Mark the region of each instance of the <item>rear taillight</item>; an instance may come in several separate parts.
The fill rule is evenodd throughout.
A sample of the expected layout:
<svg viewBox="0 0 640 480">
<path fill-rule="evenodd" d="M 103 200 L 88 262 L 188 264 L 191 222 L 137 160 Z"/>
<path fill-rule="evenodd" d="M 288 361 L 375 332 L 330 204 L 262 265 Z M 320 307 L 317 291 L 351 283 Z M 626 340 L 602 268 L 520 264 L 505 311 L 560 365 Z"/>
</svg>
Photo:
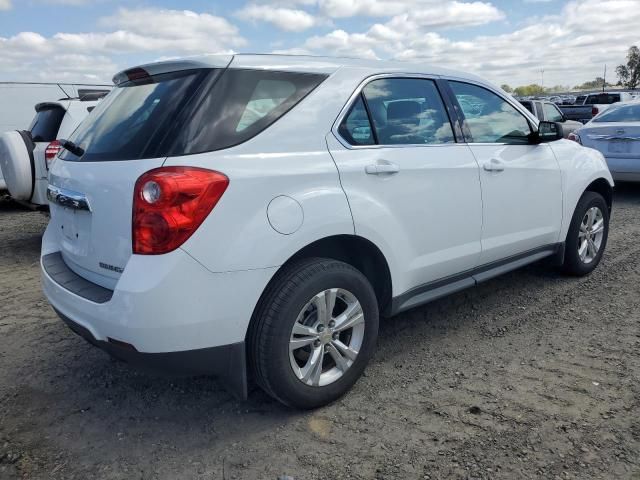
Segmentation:
<svg viewBox="0 0 640 480">
<path fill-rule="evenodd" d="M 56 157 L 62 148 L 60 143 L 57 139 L 49 143 L 45 150 L 45 158 L 47 169 Z"/>
<path fill-rule="evenodd" d="M 184 243 L 197 229 L 219 201 L 229 184 L 228 178 L 221 173 L 196 167 L 162 167 L 145 173 L 136 182 L 134 191 L 132 233 L 132 245 L 134 254 L 154 255 L 167 253 L 174 250 Z"/>
<path fill-rule="evenodd" d="M 567 138 L 580 144 L 582 144 L 581 139 L 579 135 L 573 132 L 571 132 L 568 136 Z"/>
<path fill-rule="evenodd" d="M 599 114 L 599 109 L 596 107 L 592 107 L 592 117 L 594 117 Z"/>
</svg>

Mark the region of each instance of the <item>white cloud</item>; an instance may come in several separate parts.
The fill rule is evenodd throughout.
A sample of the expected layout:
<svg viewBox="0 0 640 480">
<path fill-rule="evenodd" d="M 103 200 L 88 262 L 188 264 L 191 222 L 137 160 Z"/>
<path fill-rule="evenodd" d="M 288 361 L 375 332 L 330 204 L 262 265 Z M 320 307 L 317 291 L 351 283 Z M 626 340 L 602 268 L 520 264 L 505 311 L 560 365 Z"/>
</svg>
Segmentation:
<svg viewBox="0 0 640 480">
<path fill-rule="evenodd" d="M 0 37 L 0 63 L 3 67 L 0 74 L 4 80 L 32 81 L 39 79 L 51 81 L 76 79 L 80 82 L 99 77 L 102 81 L 110 81 L 112 75 L 122 68 L 132 66 L 129 61 L 120 65 L 118 59 L 131 54 L 164 55 L 179 55 L 203 53 L 227 53 L 246 44 L 238 29 L 226 19 L 206 13 L 148 8 L 144 9 L 120 9 L 115 14 L 100 21 L 101 26 L 112 31 L 103 32 L 71 33 L 59 32 L 48 38 L 33 32 L 23 32 L 11 37 Z"/>
<path fill-rule="evenodd" d="M 255 22 L 265 22 L 270 23 L 282 30 L 298 32 L 308 29 L 318 24 L 318 20 L 314 16 L 303 10 L 264 5 L 250 4 L 235 13 L 239 18 Z"/>
<path fill-rule="evenodd" d="M 0 11 L 6 10 L 10 10 L 12 8 L 12 4 L 11 0 L 0 0 Z"/>
<path fill-rule="evenodd" d="M 441 25 L 451 26 L 446 20 L 447 4 L 435 8 L 439 15 L 411 16 L 397 15 L 386 23 L 376 23 L 363 33 L 356 33 L 337 30 L 322 36 L 312 36 L 300 47 L 310 52 L 354 56 L 389 58 L 435 64 L 477 73 L 497 82 L 514 84 L 531 83 L 540 78 L 539 70 L 545 68 L 545 84 L 578 84 L 602 74 L 604 63 L 608 64 L 610 73 L 622 61 L 629 46 L 640 43 L 640 10 L 636 0 L 573 0 L 566 5 L 558 15 L 539 19 L 510 33 L 490 36 L 484 35 L 465 41 L 454 40 L 428 29 Z M 459 13 L 458 18 L 473 22 L 475 16 Z M 361 4 L 367 0 L 349 0 L 348 5 Z M 492 16 L 490 8 L 482 7 L 488 19 Z M 476 5 L 482 2 L 475 2 L 466 5 Z"/>
</svg>

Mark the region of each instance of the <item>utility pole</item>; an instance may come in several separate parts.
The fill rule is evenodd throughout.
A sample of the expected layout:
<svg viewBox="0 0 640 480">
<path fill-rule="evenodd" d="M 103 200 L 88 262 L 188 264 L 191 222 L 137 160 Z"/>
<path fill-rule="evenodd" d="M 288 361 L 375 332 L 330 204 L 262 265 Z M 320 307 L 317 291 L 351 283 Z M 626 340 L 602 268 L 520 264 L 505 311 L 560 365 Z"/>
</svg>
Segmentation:
<svg viewBox="0 0 640 480">
<path fill-rule="evenodd" d="M 544 73 L 545 71 L 543 67 L 540 71 L 541 73 L 541 86 L 544 93 Z"/>
<path fill-rule="evenodd" d="M 605 93 L 606 81 L 607 65 L 605 64 L 604 68 L 603 81 L 602 92 Z"/>
</svg>

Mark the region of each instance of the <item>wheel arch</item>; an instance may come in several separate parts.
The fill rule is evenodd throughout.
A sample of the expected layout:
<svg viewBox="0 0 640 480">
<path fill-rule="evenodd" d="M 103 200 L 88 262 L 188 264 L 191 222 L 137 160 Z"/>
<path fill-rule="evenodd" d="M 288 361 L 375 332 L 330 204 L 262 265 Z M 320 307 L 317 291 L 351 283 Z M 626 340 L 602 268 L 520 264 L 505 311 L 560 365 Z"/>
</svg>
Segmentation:
<svg viewBox="0 0 640 480">
<path fill-rule="evenodd" d="M 307 258 L 327 258 L 345 262 L 357 269 L 366 277 L 373 287 L 381 313 L 388 312 L 391 306 L 392 292 L 392 279 L 390 269 L 386 258 L 380 249 L 371 241 L 361 236 L 346 234 L 340 234 L 327 237 L 317 240 L 305 246 L 292 255 L 274 274 L 263 291 L 255 307 L 247 332 L 247 339 L 249 338 L 256 320 L 256 312 L 261 308 L 264 297 L 279 277 L 280 272 L 291 263 Z"/>
<path fill-rule="evenodd" d="M 611 212 L 613 204 L 613 188 L 605 178 L 601 177 L 593 181 L 586 187 L 585 192 L 589 191 L 597 193 L 603 196 L 608 206 L 609 212 Z"/>
</svg>

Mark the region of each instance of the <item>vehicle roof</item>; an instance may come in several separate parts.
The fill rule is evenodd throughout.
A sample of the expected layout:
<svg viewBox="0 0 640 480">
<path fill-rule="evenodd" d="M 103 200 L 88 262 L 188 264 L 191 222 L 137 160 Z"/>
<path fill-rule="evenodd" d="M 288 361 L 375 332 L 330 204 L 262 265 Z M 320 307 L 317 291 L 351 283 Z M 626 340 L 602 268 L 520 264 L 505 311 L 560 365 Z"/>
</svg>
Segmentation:
<svg viewBox="0 0 640 480">
<path fill-rule="evenodd" d="M 330 74 L 344 67 L 354 67 L 370 71 L 369 74 L 384 73 L 397 73 L 420 74 L 468 79 L 484 83 L 489 83 L 480 77 L 458 71 L 422 63 L 415 63 L 399 61 L 375 60 L 356 58 L 303 55 L 263 54 L 235 54 L 233 55 L 202 55 L 158 62 L 142 65 L 132 68 L 141 68 L 152 74 L 166 73 L 175 71 L 199 68 L 245 68 Z M 130 68 L 119 73 L 114 76 L 114 83 L 119 83 Z"/>
</svg>

